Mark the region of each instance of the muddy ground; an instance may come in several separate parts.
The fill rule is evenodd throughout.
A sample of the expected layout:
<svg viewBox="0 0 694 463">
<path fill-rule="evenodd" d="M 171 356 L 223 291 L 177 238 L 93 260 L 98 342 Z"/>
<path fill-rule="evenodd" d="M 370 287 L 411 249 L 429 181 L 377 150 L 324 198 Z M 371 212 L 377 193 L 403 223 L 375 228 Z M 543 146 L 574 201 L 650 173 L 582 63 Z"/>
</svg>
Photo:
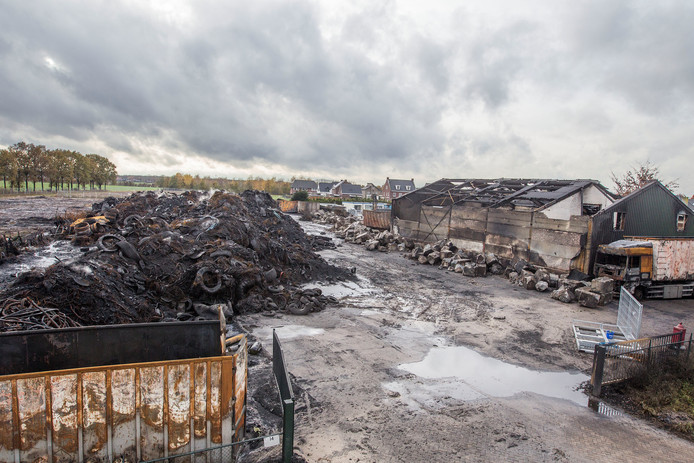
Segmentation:
<svg viewBox="0 0 694 463">
<path fill-rule="evenodd" d="M 128 196 L 129 192 L 92 191 L 87 190 L 78 192 L 54 194 L 34 195 L 0 196 L 0 235 L 14 235 L 34 232 L 38 229 L 55 229 L 55 217 L 68 216 L 91 209 L 92 204 L 109 196 L 120 197 Z"/>
<path fill-rule="evenodd" d="M 263 314 L 244 318 L 241 323 L 270 349 L 271 329 L 277 328 L 297 392 L 296 453 L 313 462 L 376 461 L 539 461 L 596 462 L 609 461 L 691 461 L 694 445 L 607 405 L 590 401 L 579 387 L 588 379 L 593 356 L 578 352 L 571 330 L 571 319 L 616 323 L 617 303 L 596 310 L 559 302 L 544 294 L 512 286 L 504 277 L 469 278 L 406 260 L 397 253 L 368 252 L 361 246 L 345 244 L 321 253 L 329 262 L 356 268 L 360 282 L 322 288 L 340 299 L 342 305 L 308 317 Z M 678 321 L 694 327 L 694 300 L 646 301 L 643 314 L 642 335 L 669 333 Z M 250 387 L 249 402 L 263 412 L 263 407 L 254 400 L 267 396 L 268 351 L 249 369 Z M 270 461 L 278 455 L 278 449 L 252 451 L 243 461 Z M 308 233 L 327 233 L 327 228 L 308 223 Z M 261 426 L 273 427 L 271 422 L 255 421 Z"/>
<path fill-rule="evenodd" d="M 272 328 L 279 330 L 297 401 L 295 455 L 310 462 L 360 462 L 534 461 L 598 462 L 605 461 L 691 461 L 694 445 L 603 404 L 595 404 L 595 412 L 580 387 L 588 378 L 592 355 L 577 352 L 571 330 L 571 319 L 616 323 L 617 303 L 598 309 L 588 309 L 575 304 L 563 304 L 543 294 L 514 287 L 504 277 L 471 278 L 408 261 L 396 253 L 367 252 L 362 246 L 345 244 L 320 253 L 331 263 L 356 270 L 359 281 L 321 287 L 325 294 L 336 296 L 340 304 L 306 316 L 267 312 L 237 317 L 235 321 L 265 345 L 262 353 L 249 359 L 248 436 L 272 433 L 279 427 L 279 405 L 270 364 Z M 0 200 L 0 225 L 15 232 L 39 225 L 69 207 L 51 199 Z M 645 303 L 642 335 L 667 334 L 678 321 L 694 328 L 694 300 L 652 301 Z M 241 462 L 277 461 L 280 447 L 246 451 Z M 324 226 L 306 224 L 308 233 L 331 235 Z M 94 198 L 76 198 L 88 208 Z"/>
</svg>

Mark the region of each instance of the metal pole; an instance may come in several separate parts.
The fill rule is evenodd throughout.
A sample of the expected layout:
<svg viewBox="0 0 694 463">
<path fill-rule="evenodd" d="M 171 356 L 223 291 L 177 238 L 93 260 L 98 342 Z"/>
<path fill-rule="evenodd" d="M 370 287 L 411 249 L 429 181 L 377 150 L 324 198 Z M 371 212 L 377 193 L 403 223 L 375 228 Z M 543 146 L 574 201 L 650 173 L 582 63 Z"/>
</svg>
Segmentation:
<svg viewBox="0 0 694 463">
<path fill-rule="evenodd" d="M 603 379 L 604 368 L 606 353 L 606 347 L 602 345 L 596 345 L 594 353 L 593 366 L 591 378 L 592 391 L 592 395 L 598 397 L 600 396 Z"/>
<path fill-rule="evenodd" d="M 283 442 L 282 447 L 283 463 L 290 463 L 292 459 L 293 453 L 294 431 L 294 402 L 291 398 L 283 401 Z"/>
</svg>

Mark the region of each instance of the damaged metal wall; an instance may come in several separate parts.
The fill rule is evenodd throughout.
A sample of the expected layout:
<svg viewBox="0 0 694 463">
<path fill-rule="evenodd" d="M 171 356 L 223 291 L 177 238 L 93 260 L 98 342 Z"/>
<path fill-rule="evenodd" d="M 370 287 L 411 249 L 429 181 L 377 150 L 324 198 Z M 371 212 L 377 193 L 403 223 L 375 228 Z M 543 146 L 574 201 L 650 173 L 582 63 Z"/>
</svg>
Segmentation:
<svg viewBox="0 0 694 463">
<path fill-rule="evenodd" d="M 310 212 L 314 212 L 320 209 L 320 203 L 313 201 L 293 201 L 280 200 L 278 203 L 280 210 L 285 213 Z"/>
<path fill-rule="evenodd" d="M 236 354 L 229 356 L 75 369 L 0 377 L 0 463 L 32 461 L 67 462 L 110 462 L 119 457 L 126 461 L 139 461 L 169 456 L 229 443 L 242 439 L 245 422 L 245 402 L 247 383 L 247 347 L 244 339 Z"/>
<path fill-rule="evenodd" d="M 363 224 L 368 227 L 377 229 L 386 230 L 390 228 L 391 211 L 378 211 L 364 210 L 362 214 L 363 214 Z"/>
<path fill-rule="evenodd" d="M 411 213 L 408 221 L 397 215 L 398 211 L 394 209 L 394 222 L 400 234 L 414 240 L 432 243 L 442 239 L 449 239 L 459 248 L 480 252 L 490 252 L 507 259 L 520 258 L 537 265 L 568 272 L 572 267 L 584 271 L 584 251 L 591 218 L 584 216 L 573 216 L 568 220 L 546 218 L 544 214 L 536 212 L 482 207 L 470 205 L 444 206 L 432 206 L 420 205 L 418 221 L 412 220 Z M 414 212 L 414 203 L 405 212 Z"/>
</svg>

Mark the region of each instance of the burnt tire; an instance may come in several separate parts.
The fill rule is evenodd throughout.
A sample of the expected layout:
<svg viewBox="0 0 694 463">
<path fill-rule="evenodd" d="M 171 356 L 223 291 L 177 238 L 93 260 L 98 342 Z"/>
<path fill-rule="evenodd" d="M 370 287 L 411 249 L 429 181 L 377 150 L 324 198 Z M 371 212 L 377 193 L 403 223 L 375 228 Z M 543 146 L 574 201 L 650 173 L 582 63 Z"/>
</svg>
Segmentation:
<svg viewBox="0 0 694 463">
<path fill-rule="evenodd" d="M 204 291 L 210 294 L 214 294 L 220 290 L 222 285 L 222 279 L 218 272 L 210 269 L 206 267 L 202 267 L 196 274 L 195 283 L 201 287 Z M 215 284 L 213 286 L 206 282 L 207 278 L 206 275 L 210 275 L 210 274 L 214 276 L 216 280 Z"/>
<path fill-rule="evenodd" d="M 287 306 L 288 311 L 293 314 L 296 315 L 308 315 L 310 312 L 310 307 L 309 305 L 305 305 L 301 306 L 301 305 L 294 303 L 292 303 Z"/>
<path fill-rule="evenodd" d="M 97 242 L 97 246 L 103 251 L 108 252 L 114 252 L 119 249 L 115 243 L 114 243 L 112 247 L 108 245 L 105 241 L 114 239 L 116 243 L 124 239 L 122 236 L 113 234 L 105 234 L 100 237 Z"/>
</svg>

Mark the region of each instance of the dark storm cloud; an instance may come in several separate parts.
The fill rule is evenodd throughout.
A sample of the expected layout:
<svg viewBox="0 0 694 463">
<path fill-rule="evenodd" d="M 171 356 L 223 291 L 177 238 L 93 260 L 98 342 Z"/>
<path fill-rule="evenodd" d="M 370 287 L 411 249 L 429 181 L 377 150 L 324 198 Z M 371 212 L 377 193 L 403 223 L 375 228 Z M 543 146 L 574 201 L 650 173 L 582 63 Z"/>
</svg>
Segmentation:
<svg viewBox="0 0 694 463">
<path fill-rule="evenodd" d="M 674 131 L 690 121 L 694 86 L 694 56 L 689 49 L 694 40 L 694 8 L 686 2 L 653 3 L 647 2 L 533 3 L 533 8 L 518 8 L 514 2 L 451 8 L 427 24 L 398 2 L 335 3 L 331 2 L 184 2 L 176 9 L 168 2 L 0 2 L 0 142 L 13 143 L 25 133 L 75 142 L 99 141 L 105 149 L 129 153 L 133 159 L 163 167 L 180 165 L 184 156 L 199 156 L 236 166 L 275 165 L 291 173 L 313 171 L 367 177 L 372 173 L 402 172 L 407 177 L 419 172 L 431 179 L 451 174 L 448 166 L 462 166 L 480 175 L 496 176 L 490 167 L 478 163 L 481 156 L 500 166 L 529 166 L 517 175 L 538 176 L 534 169 L 552 165 L 551 156 L 564 158 L 581 147 L 565 145 L 555 154 L 560 132 L 570 130 L 571 140 L 591 138 L 596 149 L 654 150 L 663 145 L 642 137 L 638 140 L 611 139 L 623 127 L 641 127 L 655 115 L 670 120 Z M 596 176 L 590 173 L 549 172 L 551 177 Z M 679 135 L 675 138 L 690 146 L 691 137 Z M 538 163 L 538 151 L 549 157 Z"/>
<path fill-rule="evenodd" d="M 606 91 L 620 95 L 637 109 L 646 112 L 654 111 L 668 113 L 674 108 L 684 106 L 692 110 L 691 96 L 694 92 L 694 55 L 691 51 L 691 45 L 694 41 L 694 5 L 689 2 L 665 2 L 659 3 L 618 1 L 620 2 L 593 2 L 579 9 L 573 8 L 568 11 L 570 31 L 566 38 L 571 56 L 579 66 L 594 70 L 590 80 Z"/>
<path fill-rule="evenodd" d="M 211 26 L 199 26 L 190 34 L 170 24 L 152 21 L 129 9 L 88 2 L 80 5 L 44 3 L 42 15 L 32 4 L 12 4 L 2 22 L 4 43 L 10 37 L 16 45 L 7 52 L 11 59 L 2 61 L 4 83 L 2 92 L 4 116 L 18 123 L 37 125 L 48 133 L 76 136 L 74 126 L 93 132 L 104 124 L 130 136 L 152 137 L 159 127 L 173 131 L 188 150 L 222 161 L 268 159 L 280 163 L 292 161 L 297 169 L 315 166 L 347 165 L 380 157 L 394 159 L 440 138 L 436 125 L 437 119 L 411 92 L 412 88 L 399 88 L 400 72 L 410 74 L 415 70 L 380 66 L 364 56 L 363 49 L 335 42 L 327 50 L 313 7 L 304 3 L 280 3 L 261 6 L 238 3 L 225 11 L 208 11 L 195 18 Z M 297 118 L 319 129 L 312 140 L 302 140 L 305 134 L 298 131 L 283 139 L 276 138 L 271 124 L 287 125 L 289 131 Z M 429 59 L 425 44 L 418 57 L 424 62 L 440 59 L 433 48 Z M 432 74 L 426 79 L 445 86 L 445 78 Z M 46 58 L 55 62 L 55 68 L 46 67 Z M 127 147 L 127 143 L 113 144 L 113 148 Z"/>
</svg>

